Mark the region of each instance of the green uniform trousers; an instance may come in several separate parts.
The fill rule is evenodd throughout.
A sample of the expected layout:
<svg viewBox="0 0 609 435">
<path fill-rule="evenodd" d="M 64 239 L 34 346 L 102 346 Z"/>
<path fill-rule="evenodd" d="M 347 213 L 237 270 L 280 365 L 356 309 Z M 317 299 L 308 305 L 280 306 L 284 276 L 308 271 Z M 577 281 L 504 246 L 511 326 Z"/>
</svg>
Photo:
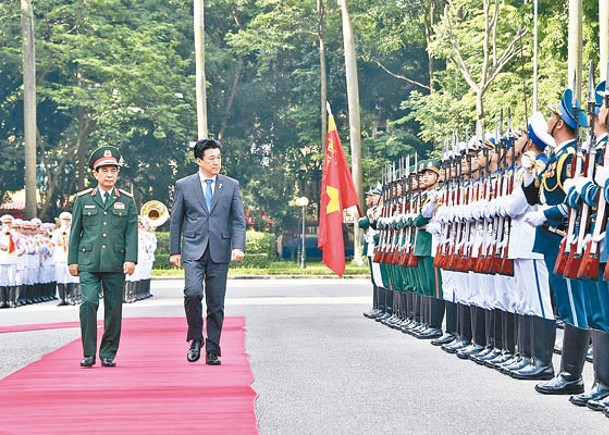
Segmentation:
<svg viewBox="0 0 609 435">
<path fill-rule="evenodd" d="M 123 290 L 125 283 L 125 277 L 124 273 L 106 272 L 79 272 L 82 297 L 82 302 L 80 306 L 80 322 L 84 356 L 95 356 L 97 348 L 97 312 L 99 305 L 99 296 L 100 286 L 103 285 L 104 293 L 104 332 L 101 341 L 99 355 L 101 359 L 107 358 L 114 359 L 118 349 L 120 340 L 122 320 L 122 310 Z"/>
</svg>

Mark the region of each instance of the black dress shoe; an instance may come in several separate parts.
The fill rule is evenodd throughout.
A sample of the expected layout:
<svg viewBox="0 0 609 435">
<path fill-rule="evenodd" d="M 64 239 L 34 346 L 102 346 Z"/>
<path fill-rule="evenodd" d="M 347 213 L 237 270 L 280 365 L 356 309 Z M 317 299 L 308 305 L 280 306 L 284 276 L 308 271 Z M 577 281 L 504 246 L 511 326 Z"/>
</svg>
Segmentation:
<svg viewBox="0 0 609 435">
<path fill-rule="evenodd" d="M 194 362 L 198 361 L 200 357 L 201 345 L 201 341 L 193 341 L 188 351 L 187 356 L 187 360 L 190 362 Z"/>
<path fill-rule="evenodd" d="M 85 367 L 93 367 L 91 366 L 95 365 L 95 356 L 85 356 L 82 360 L 81 359 L 80 366 Z"/>
<path fill-rule="evenodd" d="M 221 365 L 221 362 L 218 356 L 215 352 L 208 352 L 206 356 L 206 364 L 209 365 Z"/>
<path fill-rule="evenodd" d="M 104 367 L 115 367 L 116 365 L 114 359 L 108 358 L 103 358 L 101 362 L 101 365 Z"/>
</svg>

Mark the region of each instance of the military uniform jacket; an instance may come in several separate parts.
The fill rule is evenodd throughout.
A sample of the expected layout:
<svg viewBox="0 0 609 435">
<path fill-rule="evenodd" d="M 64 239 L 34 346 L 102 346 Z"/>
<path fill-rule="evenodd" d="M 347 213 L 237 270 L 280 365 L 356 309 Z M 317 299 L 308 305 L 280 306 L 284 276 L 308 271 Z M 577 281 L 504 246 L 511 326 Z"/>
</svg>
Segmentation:
<svg viewBox="0 0 609 435">
<path fill-rule="evenodd" d="M 535 182 L 528 186 L 524 187 L 524 191 L 530 204 L 534 205 L 538 203 L 550 206 L 544 213 L 550 225 L 557 227 L 566 224 L 566 220 L 568 213 L 568 207 L 566 203 L 566 193 L 563 189 L 563 184 L 564 180 L 570 177 L 572 159 L 576 152 L 575 145 L 575 140 L 562 144 L 551 157 L 548 161 L 544 170 L 539 174 L 539 178 Z"/>
<path fill-rule="evenodd" d="M 538 180 L 523 188 L 528 201 L 532 206 L 538 203 L 550 206 L 543 212 L 550 226 L 564 229 L 567 223 L 568 209 L 566 202 L 566 193 L 563 189 L 563 181 L 570 177 L 572 160 L 576 152 L 576 140 L 561 144 L 550 158 L 545 168 L 540 174 Z M 536 228 L 536 235 L 533 252 L 545 253 L 549 246 L 558 245 L 562 236 L 555 234 L 541 226 Z"/>
<path fill-rule="evenodd" d="M 78 264 L 79 271 L 90 272 L 123 272 L 123 263 L 127 261 L 137 263 L 138 255 L 138 216 L 135 202 L 132 196 L 128 193 L 115 187 L 112 194 L 105 205 L 97 188 L 85 190 L 77 194 L 72 214 L 73 220 L 70 235 L 68 255 L 68 264 Z"/>
</svg>

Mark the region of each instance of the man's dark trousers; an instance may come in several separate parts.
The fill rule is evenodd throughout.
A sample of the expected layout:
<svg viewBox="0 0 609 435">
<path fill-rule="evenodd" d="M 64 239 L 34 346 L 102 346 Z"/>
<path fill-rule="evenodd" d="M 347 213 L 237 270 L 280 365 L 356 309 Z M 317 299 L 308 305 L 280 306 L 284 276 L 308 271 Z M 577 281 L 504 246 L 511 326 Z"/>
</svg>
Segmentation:
<svg viewBox="0 0 609 435">
<path fill-rule="evenodd" d="M 220 339 L 224 315 L 224 301 L 226 290 L 226 283 L 229 263 L 214 263 L 210 256 L 208 247 L 200 259 L 195 261 L 189 260 L 184 260 L 185 278 L 184 303 L 188 326 L 187 340 L 202 341 L 203 335 L 202 303 L 203 293 L 205 291 L 207 310 L 207 328 L 206 351 L 215 353 L 221 357 Z M 204 282 L 204 288 L 200 283 Z"/>
</svg>

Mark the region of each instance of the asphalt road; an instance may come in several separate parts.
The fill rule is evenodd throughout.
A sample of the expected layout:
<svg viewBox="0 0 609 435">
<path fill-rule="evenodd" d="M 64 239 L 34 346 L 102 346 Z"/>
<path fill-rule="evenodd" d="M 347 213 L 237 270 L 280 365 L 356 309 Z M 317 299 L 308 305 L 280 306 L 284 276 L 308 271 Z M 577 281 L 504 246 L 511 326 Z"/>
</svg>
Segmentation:
<svg viewBox="0 0 609 435">
<path fill-rule="evenodd" d="M 295 279 L 285 280 L 229 280 L 226 315 L 246 316 L 247 347 L 255 379 L 252 386 L 259 395 L 256 404 L 260 434 L 469 434 L 473 433 L 528 434 L 609 434 L 609 419 L 601 414 L 570 405 L 566 397 L 541 396 L 533 390 L 534 382 L 513 380 L 494 371 L 445 353 L 429 344 L 365 319 L 361 314 L 370 304 L 370 285 L 368 280 Z M 78 337 L 78 329 L 72 328 L 28 333 L 0 334 L 0 378 L 8 375 L 50 351 Z M 182 282 L 178 280 L 153 281 L 153 298 L 124 306 L 125 317 L 160 316 L 183 316 Z M 0 325 L 74 321 L 78 318 L 77 307 L 56 307 L 54 302 L 0 311 Z M 588 386 L 592 383 L 591 364 L 585 364 L 585 379 Z M 559 357 L 555 356 L 555 367 L 559 366 Z"/>
</svg>

